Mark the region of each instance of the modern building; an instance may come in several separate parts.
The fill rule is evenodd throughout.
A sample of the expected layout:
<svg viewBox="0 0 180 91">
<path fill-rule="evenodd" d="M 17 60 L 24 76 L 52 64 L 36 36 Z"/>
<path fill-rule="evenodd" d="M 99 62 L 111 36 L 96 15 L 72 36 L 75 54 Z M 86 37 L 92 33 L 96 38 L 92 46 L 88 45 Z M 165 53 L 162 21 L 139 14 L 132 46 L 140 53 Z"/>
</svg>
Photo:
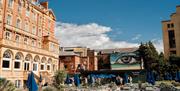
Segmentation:
<svg viewBox="0 0 180 91">
<path fill-rule="evenodd" d="M 169 59 L 169 56 L 174 55 L 176 56 L 180 56 L 180 6 L 176 6 L 176 12 L 171 14 L 170 16 L 170 20 L 168 20 L 162 21 L 163 38 L 164 46 L 164 54 L 166 59 Z"/>
<path fill-rule="evenodd" d="M 62 47 L 60 48 L 61 52 L 60 50 L 59 61 L 59 69 L 64 69 L 70 74 L 74 74 L 81 71 L 93 71 L 98 69 L 97 66 L 98 66 L 97 63 L 97 53 L 93 50 L 88 49 L 90 48 L 82 47 Z"/>
<path fill-rule="evenodd" d="M 48 8 L 48 2 L 40 2 L 37 0 L 0 0 L 0 77 L 6 78 L 6 79 L 11 81 L 16 84 L 14 85 L 19 88 L 20 88 L 24 86 L 26 82 L 28 75 L 29 71 L 33 71 L 37 81 L 41 74 L 43 78 L 43 83 L 46 82 L 50 82 L 51 78 L 52 77 L 54 72 L 58 69 L 59 51 L 59 46 L 57 38 L 56 40 L 54 34 L 55 21 L 56 19 L 54 14 L 52 10 Z"/>
</svg>

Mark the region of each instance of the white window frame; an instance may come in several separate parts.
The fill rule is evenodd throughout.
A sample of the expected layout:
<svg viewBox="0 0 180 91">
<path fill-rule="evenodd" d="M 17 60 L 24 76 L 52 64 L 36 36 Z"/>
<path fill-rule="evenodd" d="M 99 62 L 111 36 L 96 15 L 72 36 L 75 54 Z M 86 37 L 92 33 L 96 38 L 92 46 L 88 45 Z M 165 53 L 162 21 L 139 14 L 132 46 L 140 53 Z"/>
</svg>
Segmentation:
<svg viewBox="0 0 180 91">
<path fill-rule="evenodd" d="M 22 3 L 20 2 L 18 2 L 18 10 L 17 8 L 19 14 L 20 13 L 22 12 Z"/>
<path fill-rule="evenodd" d="M 46 69 L 45 64 L 46 63 L 41 63 L 40 66 L 40 71 L 44 71 L 46 70 L 45 67 Z M 43 70 L 41 69 L 41 65 L 44 65 L 44 66 Z"/>
<path fill-rule="evenodd" d="M 17 28 L 21 28 L 21 20 L 18 18 L 16 21 L 16 26 Z M 19 23 L 18 21 L 19 19 Z"/>
<path fill-rule="evenodd" d="M 26 22 L 25 25 L 25 29 L 24 27 L 25 31 L 29 32 L 29 23 Z"/>
<path fill-rule="evenodd" d="M 5 34 L 5 39 L 10 40 L 11 40 L 11 32 L 10 31 L 6 31 Z M 8 37 L 7 34 L 7 33 L 9 33 Z"/>
<path fill-rule="evenodd" d="M 33 62 L 33 63 L 32 67 L 33 65 L 32 69 L 35 73 L 36 72 L 38 71 L 38 62 Z M 37 69 L 35 71 L 34 68 L 34 64 L 36 64 L 37 65 Z"/>
<path fill-rule="evenodd" d="M 14 64 L 14 70 L 21 70 L 22 66 L 21 68 L 21 60 L 19 60 L 15 59 Z M 20 67 L 19 68 L 15 68 L 15 62 L 19 62 L 20 63 Z"/>
<path fill-rule="evenodd" d="M 2 69 L 5 70 L 11 70 L 11 60 L 13 59 L 9 58 L 3 58 L 2 61 Z M 9 68 L 4 68 L 3 66 L 3 62 L 4 60 L 9 61 Z"/>
<path fill-rule="evenodd" d="M 14 84 L 16 88 L 21 88 L 21 84 L 22 84 L 21 80 L 15 80 L 15 84 Z"/>
<path fill-rule="evenodd" d="M 15 39 L 16 42 L 20 42 L 20 35 L 16 34 Z"/>
<path fill-rule="evenodd" d="M 26 71 L 30 71 L 30 61 L 25 61 L 24 63 L 23 70 Z M 29 69 L 27 69 L 27 64 L 25 69 L 25 63 L 28 64 L 29 64 Z"/>
<path fill-rule="evenodd" d="M 26 9 L 26 16 L 29 17 L 30 15 L 30 8 L 28 6 Z"/>
<path fill-rule="evenodd" d="M 32 29 L 32 34 L 36 35 L 36 27 L 34 25 Z"/>
<path fill-rule="evenodd" d="M 8 14 L 6 20 L 7 18 L 6 23 L 6 24 L 11 25 L 12 23 L 12 16 Z"/>
<path fill-rule="evenodd" d="M 8 7 L 11 8 L 13 7 L 14 1 L 14 0 L 8 0 Z M 11 3 L 9 2 L 11 1 Z"/>
<path fill-rule="evenodd" d="M 24 44 L 28 45 L 28 38 L 26 36 L 23 41 L 24 41 Z M 27 39 L 27 41 L 24 40 Z"/>
</svg>

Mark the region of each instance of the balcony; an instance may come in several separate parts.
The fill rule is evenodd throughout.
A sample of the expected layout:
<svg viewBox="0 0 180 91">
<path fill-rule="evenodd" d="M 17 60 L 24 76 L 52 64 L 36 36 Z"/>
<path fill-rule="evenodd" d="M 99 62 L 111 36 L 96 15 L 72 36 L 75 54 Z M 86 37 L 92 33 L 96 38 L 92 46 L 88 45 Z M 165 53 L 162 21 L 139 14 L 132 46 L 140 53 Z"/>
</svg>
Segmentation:
<svg viewBox="0 0 180 91">
<path fill-rule="evenodd" d="M 11 40 L 3 39 L 1 41 L 0 39 L 0 44 L 2 44 L 4 46 L 10 47 L 15 49 L 27 51 L 35 53 L 40 54 L 51 56 L 57 57 L 58 59 L 58 55 L 46 50 L 40 48 L 36 48 L 38 47 L 28 45 L 21 43 L 16 42 Z"/>
<path fill-rule="evenodd" d="M 22 29 L 17 28 L 13 26 L 6 24 L 5 23 L 5 28 L 16 32 L 22 34 L 23 34 L 30 37 L 37 39 L 38 37 L 35 35 L 29 32 L 25 31 Z"/>
<path fill-rule="evenodd" d="M 58 40 L 52 37 L 48 36 L 43 36 L 45 42 L 46 41 L 50 41 L 55 43 L 58 44 Z"/>
</svg>

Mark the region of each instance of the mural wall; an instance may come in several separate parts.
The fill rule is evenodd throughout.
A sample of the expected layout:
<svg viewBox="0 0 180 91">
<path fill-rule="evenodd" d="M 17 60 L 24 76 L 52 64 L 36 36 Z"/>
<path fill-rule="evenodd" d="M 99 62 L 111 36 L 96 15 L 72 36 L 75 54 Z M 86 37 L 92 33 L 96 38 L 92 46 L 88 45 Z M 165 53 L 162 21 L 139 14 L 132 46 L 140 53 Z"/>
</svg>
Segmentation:
<svg viewBox="0 0 180 91">
<path fill-rule="evenodd" d="M 143 65 L 143 61 L 141 59 L 137 54 L 138 53 L 132 52 L 128 53 L 130 52 L 125 52 L 121 53 L 123 52 L 119 53 L 121 52 L 118 52 L 110 54 L 110 60 L 111 66 L 111 70 L 129 70 L 142 69 Z"/>
</svg>

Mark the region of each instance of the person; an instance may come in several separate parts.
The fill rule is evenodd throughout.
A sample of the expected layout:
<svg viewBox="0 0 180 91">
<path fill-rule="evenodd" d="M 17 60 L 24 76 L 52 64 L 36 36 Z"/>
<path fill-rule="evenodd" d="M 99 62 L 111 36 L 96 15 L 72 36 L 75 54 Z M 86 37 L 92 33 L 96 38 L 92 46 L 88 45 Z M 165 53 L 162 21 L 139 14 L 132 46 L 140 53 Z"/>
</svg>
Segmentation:
<svg viewBox="0 0 180 91">
<path fill-rule="evenodd" d="M 117 86 L 121 85 L 120 84 L 120 81 L 119 76 L 117 76 L 115 81 Z"/>
<path fill-rule="evenodd" d="M 124 78 L 120 77 L 120 85 L 123 85 L 123 79 Z"/>
<path fill-rule="evenodd" d="M 133 77 L 129 76 L 129 82 L 131 86 L 132 84 L 132 78 Z"/>
</svg>

